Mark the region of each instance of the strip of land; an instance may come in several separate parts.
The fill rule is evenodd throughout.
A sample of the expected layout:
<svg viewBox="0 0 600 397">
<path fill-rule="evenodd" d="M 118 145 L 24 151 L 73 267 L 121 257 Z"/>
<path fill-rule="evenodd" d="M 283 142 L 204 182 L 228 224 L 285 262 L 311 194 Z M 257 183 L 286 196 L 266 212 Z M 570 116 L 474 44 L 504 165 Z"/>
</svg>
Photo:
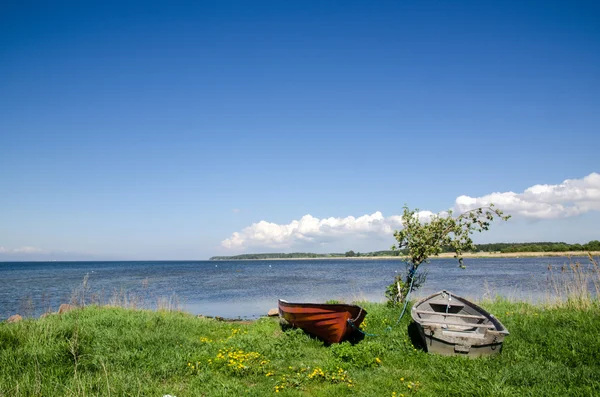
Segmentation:
<svg viewBox="0 0 600 397">
<path fill-rule="evenodd" d="M 585 252 L 579 251 L 570 251 L 566 252 L 515 252 L 511 253 L 493 252 L 487 252 L 467 253 L 463 254 L 463 257 L 468 258 L 488 258 L 492 257 L 503 258 L 536 257 L 586 257 L 590 255 L 595 256 L 600 255 L 600 251 Z M 441 258 L 450 258 L 454 257 L 454 253 L 443 253 L 438 256 Z"/>
<path fill-rule="evenodd" d="M 495 243 L 477 244 L 476 251 L 465 253 L 464 257 L 484 258 L 489 257 L 505 257 L 509 258 L 520 257 L 534 257 L 557 256 L 569 257 L 595 255 L 600 254 L 600 240 L 593 240 L 583 244 L 568 244 L 564 242 L 538 242 L 516 243 Z M 409 252 L 405 249 L 400 250 L 383 250 L 368 252 L 357 252 L 350 250 L 344 253 L 318 253 L 306 252 L 276 253 L 251 253 L 228 256 L 213 256 L 209 260 L 263 260 L 274 259 L 278 260 L 289 259 L 351 259 L 378 258 L 382 259 L 401 258 Z M 442 247 L 443 254 L 439 255 L 441 258 L 454 257 L 454 253 L 450 247 Z"/>
<path fill-rule="evenodd" d="M 569 251 L 567 252 L 513 252 L 509 253 L 497 252 L 486 252 L 466 253 L 462 254 L 464 258 L 509 258 L 532 257 L 587 257 L 591 254 L 593 257 L 600 256 L 600 251 L 583 252 L 581 251 Z M 325 255 L 316 257 L 295 257 L 291 258 L 287 257 L 245 258 L 247 257 L 214 257 L 210 260 L 240 260 L 247 261 L 258 260 L 262 261 L 269 260 L 321 260 L 325 259 L 330 260 L 371 260 L 394 259 L 402 260 L 407 257 L 401 255 L 397 256 L 386 255 L 376 256 L 354 256 L 350 257 L 342 256 L 328 256 Z M 455 254 L 451 252 L 446 252 L 430 258 L 432 259 L 441 258 L 453 258 Z"/>
</svg>

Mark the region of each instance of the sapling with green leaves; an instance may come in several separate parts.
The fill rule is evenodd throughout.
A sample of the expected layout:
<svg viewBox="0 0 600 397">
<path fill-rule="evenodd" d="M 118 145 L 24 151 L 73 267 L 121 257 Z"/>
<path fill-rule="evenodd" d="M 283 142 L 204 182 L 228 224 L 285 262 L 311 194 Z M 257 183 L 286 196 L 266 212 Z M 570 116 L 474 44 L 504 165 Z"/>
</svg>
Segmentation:
<svg viewBox="0 0 600 397">
<path fill-rule="evenodd" d="M 491 203 L 489 206 L 473 209 L 454 217 L 451 210 L 444 214 L 432 215 L 429 221 L 425 222 L 418 218 L 419 209 L 411 210 L 405 205 L 402 217 L 402 229 L 393 233 L 396 243 L 392 246 L 392 250 L 401 250 L 405 251 L 407 265 L 405 273 L 397 276 L 392 284 L 387 287 L 386 294 L 389 302 L 393 304 L 403 302 L 409 292 L 418 289 L 425 281 L 425 274 L 417 274 L 417 270 L 422 263 L 427 262 L 430 257 L 439 255 L 445 249 L 449 249 L 454 252 L 460 267 L 464 269 L 463 258 L 463 253 L 476 249 L 471 236 L 474 232 L 482 232 L 488 230 L 492 222 L 497 218 L 505 221 L 509 219 L 511 215 L 506 215 Z"/>
</svg>

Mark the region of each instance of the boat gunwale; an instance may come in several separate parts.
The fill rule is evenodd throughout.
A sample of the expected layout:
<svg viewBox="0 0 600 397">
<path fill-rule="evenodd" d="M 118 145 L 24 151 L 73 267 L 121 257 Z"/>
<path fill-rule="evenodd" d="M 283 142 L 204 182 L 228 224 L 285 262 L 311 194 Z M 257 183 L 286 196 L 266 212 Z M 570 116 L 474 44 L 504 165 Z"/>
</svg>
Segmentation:
<svg viewBox="0 0 600 397">
<path fill-rule="evenodd" d="M 305 303 L 289 302 L 285 300 L 278 299 L 279 306 L 283 303 L 284 306 L 295 307 L 301 306 L 306 307 L 306 306 L 317 307 L 332 308 L 336 307 L 343 308 L 355 308 L 364 311 L 362 307 L 353 304 L 335 303 L 331 304 L 327 303 Z"/>
</svg>

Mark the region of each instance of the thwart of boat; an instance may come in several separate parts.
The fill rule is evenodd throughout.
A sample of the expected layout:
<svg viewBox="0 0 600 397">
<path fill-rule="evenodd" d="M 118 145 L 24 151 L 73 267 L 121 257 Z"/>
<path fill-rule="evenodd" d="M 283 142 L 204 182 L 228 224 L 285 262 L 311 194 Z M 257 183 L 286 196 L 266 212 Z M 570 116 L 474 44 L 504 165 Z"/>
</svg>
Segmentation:
<svg viewBox="0 0 600 397">
<path fill-rule="evenodd" d="M 281 299 L 278 301 L 279 315 L 293 326 L 301 329 L 308 333 L 317 337 L 327 343 L 338 343 L 350 337 L 358 328 L 366 316 L 367 312 L 357 305 L 341 304 L 296 303 L 291 303 Z"/>
<path fill-rule="evenodd" d="M 503 340 L 509 333 L 502 323 L 492 314 L 472 302 L 444 290 L 418 301 L 412 308 L 411 315 L 417 326 L 421 337 L 428 352 L 446 355 L 465 355 L 473 357 L 496 354 L 501 351 Z"/>
</svg>

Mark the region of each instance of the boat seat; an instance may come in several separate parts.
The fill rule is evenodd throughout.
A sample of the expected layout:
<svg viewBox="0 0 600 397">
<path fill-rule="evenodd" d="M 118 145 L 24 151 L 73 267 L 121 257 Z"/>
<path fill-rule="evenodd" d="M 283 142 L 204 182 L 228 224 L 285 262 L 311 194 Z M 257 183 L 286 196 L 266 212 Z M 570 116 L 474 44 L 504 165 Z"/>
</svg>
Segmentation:
<svg viewBox="0 0 600 397">
<path fill-rule="evenodd" d="M 437 312 L 450 313 L 457 313 L 461 311 L 465 308 L 465 305 L 461 304 L 448 304 L 448 302 L 441 303 L 432 302 L 428 302 L 432 310 Z"/>
<path fill-rule="evenodd" d="M 456 301 L 457 300 L 452 300 L 450 301 L 446 299 L 435 299 L 427 301 L 425 303 L 438 305 L 442 305 L 446 306 L 446 305 L 450 304 L 450 306 L 465 306 L 461 303 Z M 456 303 L 453 302 L 458 302 Z"/>
<path fill-rule="evenodd" d="M 442 334 L 446 336 L 450 336 L 463 337 L 468 336 L 469 338 L 484 339 L 487 337 L 484 333 L 480 333 L 472 330 L 468 331 L 460 331 L 444 330 L 446 329 L 442 330 Z"/>
<path fill-rule="evenodd" d="M 496 329 L 495 325 L 491 324 L 486 324 L 464 323 L 452 322 L 444 321 L 440 321 L 423 319 L 421 322 L 423 325 L 452 326 L 458 326 L 472 328 L 479 328 Z"/>
<path fill-rule="evenodd" d="M 483 316 L 477 315 L 462 314 L 456 313 L 449 313 L 432 311 L 420 310 L 415 310 L 416 313 L 421 314 L 437 315 L 442 316 L 458 317 L 463 318 L 468 318 L 481 319 L 486 320 L 487 318 Z"/>
</svg>

